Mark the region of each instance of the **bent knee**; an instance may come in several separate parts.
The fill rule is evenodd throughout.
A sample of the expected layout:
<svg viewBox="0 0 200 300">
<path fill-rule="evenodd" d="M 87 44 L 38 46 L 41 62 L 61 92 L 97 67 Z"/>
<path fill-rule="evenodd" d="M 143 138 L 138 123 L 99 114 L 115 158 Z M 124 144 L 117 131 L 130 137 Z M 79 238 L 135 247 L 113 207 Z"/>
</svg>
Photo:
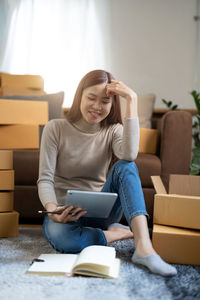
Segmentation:
<svg viewBox="0 0 200 300">
<path fill-rule="evenodd" d="M 57 251 L 63 253 L 76 253 L 80 252 L 83 248 L 81 244 L 80 238 L 76 237 L 75 232 L 76 231 L 77 233 L 77 230 L 73 230 L 76 228 L 70 224 L 65 224 L 53 222 L 48 222 L 43 228 L 44 234 L 46 238 L 53 248 Z"/>
<path fill-rule="evenodd" d="M 136 162 L 125 160 L 118 160 L 114 165 L 113 167 L 115 167 L 119 170 L 121 171 L 128 170 L 134 171 L 138 173 L 138 169 L 135 163 Z"/>
</svg>

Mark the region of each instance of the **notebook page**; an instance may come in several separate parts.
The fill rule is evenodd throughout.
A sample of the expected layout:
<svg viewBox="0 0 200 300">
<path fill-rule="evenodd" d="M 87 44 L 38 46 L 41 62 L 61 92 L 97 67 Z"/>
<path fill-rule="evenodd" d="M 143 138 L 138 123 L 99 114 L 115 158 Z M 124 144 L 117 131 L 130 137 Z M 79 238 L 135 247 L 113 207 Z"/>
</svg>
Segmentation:
<svg viewBox="0 0 200 300">
<path fill-rule="evenodd" d="M 50 273 L 57 272 L 71 273 L 74 265 L 77 259 L 77 255 L 73 254 L 42 254 L 37 258 L 45 260 L 43 261 L 45 262 L 34 262 L 29 269 L 28 272 L 43 272 Z"/>
<path fill-rule="evenodd" d="M 110 268 L 109 271 L 108 276 L 112 278 L 117 278 L 119 277 L 120 267 L 120 259 L 116 258 L 114 262 Z"/>
<path fill-rule="evenodd" d="M 115 248 L 106 246 L 90 246 L 84 249 L 83 249 L 78 258 L 76 262 L 76 265 L 84 263 L 101 264 L 99 265 L 109 266 L 113 264 L 115 257 Z"/>
</svg>

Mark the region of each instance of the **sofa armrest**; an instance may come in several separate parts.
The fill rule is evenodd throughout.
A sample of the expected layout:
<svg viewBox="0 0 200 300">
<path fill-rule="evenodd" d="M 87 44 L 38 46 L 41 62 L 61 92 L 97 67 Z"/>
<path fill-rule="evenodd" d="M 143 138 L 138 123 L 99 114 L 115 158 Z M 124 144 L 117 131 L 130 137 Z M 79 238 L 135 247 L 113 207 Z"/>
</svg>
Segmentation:
<svg viewBox="0 0 200 300">
<path fill-rule="evenodd" d="M 191 160 L 192 138 L 192 116 L 189 112 L 181 111 L 169 111 L 162 117 L 160 125 L 160 149 L 161 171 L 161 177 L 166 188 L 168 191 L 169 179 L 169 174 L 189 174 L 190 164 Z"/>
</svg>

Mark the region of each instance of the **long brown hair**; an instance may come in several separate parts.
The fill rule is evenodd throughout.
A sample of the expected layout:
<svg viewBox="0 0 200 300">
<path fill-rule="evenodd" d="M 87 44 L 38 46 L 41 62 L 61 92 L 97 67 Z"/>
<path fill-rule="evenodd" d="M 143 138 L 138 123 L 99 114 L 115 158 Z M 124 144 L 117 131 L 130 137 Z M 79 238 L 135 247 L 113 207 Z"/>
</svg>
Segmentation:
<svg viewBox="0 0 200 300">
<path fill-rule="evenodd" d="M 83 90 L 91 86 L 92 86 L 104 83 L 110 83 L 112 78 L 113 80 L 114 78 L 111 73 L 107 72 L 103 70 L 95 70 L 88 73 L 83 77 L 78 86 L 74 97 L 73 103 L 69 111 L 66 116 L 68 120 L 72 123 L 74 123 L 81 119 L 82 116 L 80 108 L 81 101 Z M 121 111 L 120 104 L 120 100 L 118 95 L 114 95 L 113 98 L 111 110 L 108 116 L 101 122 L 101 126 L 104 127 L 108 126 L 112 124 L 121 123 L 122 125 Z"/>
</svg>

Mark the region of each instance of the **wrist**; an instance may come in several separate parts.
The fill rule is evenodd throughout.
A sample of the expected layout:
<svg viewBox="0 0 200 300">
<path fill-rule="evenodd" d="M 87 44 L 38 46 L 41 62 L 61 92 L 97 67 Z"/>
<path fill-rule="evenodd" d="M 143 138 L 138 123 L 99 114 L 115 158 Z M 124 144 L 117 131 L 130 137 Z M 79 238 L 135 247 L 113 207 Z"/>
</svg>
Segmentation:
<svg viewBox="0 0 200 300">
<path fill-rule="evenodd" d="M 50 202 L 45 205 L 45 209 L 48 211 L 53 211 L 57 208 L 57 204 L 55 203 Z"/>
<path fill-rule="evenodd" d="M 134 118 L 138 117 L 138 109 L 137 105 L 138 107 L 137 103 L 138 105 L 137 98 L 137 94 L 135 98 L 130 97 L 132 98 L 128 101 L 127 100 L 126 111 L 126 118 Z"/>
<path fill-rule="evenodd" d="M 137 102 L 137 94 L 135 93 L 131 93 L 131 94 L 127 96 L 127 99 L 130 103 Z"/>
<path fill-rule="evenodd" d="M 136 94 L 134 93 L 127 95 L 125 98 L 128 104 L 133 105 L 135 103 L 137 103 L 137 99 L 138 99 Z"/>
</svg>

